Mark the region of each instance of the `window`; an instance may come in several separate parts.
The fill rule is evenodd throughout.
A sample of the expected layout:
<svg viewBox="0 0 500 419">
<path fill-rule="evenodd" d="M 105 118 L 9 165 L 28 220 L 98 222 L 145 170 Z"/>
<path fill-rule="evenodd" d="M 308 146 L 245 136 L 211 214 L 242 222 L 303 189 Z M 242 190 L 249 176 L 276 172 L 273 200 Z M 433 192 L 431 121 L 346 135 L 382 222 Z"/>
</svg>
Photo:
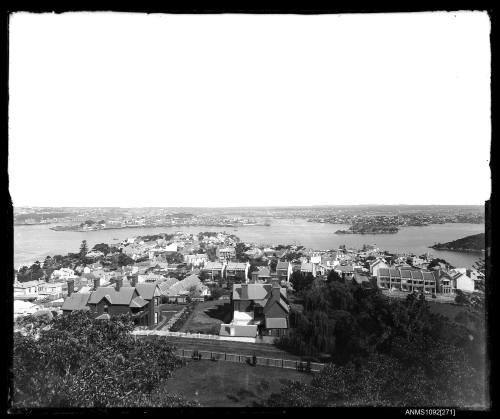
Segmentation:
<svg viewBox="0 0 500 419">
<path fill-rule="evenodd" d="M 106 304 L 104 304 L 103 309 L 104 313 L 108 313 L 108 305 Z"/>
<path fill-rule="evenodd" d="M 156 308 L 159 304 L 159 299 L 158 297 L 154 297 L 154 305 Z"/>
<path fill-rule="evenodd" d="M 157 324 L 158 322 L 158 314 L 160 313 L 156 312 L 154 314 L 154 324 Z"/>
</svg>

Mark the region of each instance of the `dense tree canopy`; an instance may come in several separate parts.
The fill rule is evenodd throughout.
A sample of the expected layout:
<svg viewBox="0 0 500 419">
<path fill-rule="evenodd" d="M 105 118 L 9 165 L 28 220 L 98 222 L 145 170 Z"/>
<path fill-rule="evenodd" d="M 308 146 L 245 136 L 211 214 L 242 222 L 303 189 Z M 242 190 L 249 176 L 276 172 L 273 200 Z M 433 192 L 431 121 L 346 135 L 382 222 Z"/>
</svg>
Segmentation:
<svg viewBox="0 0 500 419">
<path fill-rule="evenodd" d="M 303 275 L 300 271 L 295 271 L 291 274 L 290 281 L 294 290 L 297 292 L 301 292 L 309 288 L 314 280 L 313 274 L 309 273 L 307 275 Z"/>
<path fill-rule="evenodd" d="M 77 312 L 70 315 L 59 316 L 52 320 L 45 317 L 26 316 L 17 324 L 25 330 L 14 334 L 14 368 L 13 399 L 14 407 L 48 407 L 161 406 L 177 406 L 189 404 L 179 396 L 161 393 L 161 385 L 171 374 L 174 369 L 182 365 L 182 361 L 175 356 L 171 347 L 160 341 L 135 340 L 129 333 L 133 326 L 132 319 L 126 315 L 109 320 L 95 320 L 86 312 Z"/>
<path fill-rule="evenodd" d="M 88 248 L 87 241 L 85 240 L 83 240 L 81 244 L 79 253 L 80 259 L 84 259 L 86 255 L 88 252 Z"/>
<path fill-rule="evenodd" d="M 484 307 L 477 301 L 465 307 L 466 311 L 462 313 L 452 322 L 442 316 L 431 313 L 428 302 L 421 296 L 409 294 L 406 300 L 388 299 L 377 289 L 336 281 L 326 283 L 316 280 L 309 289 L 303 290 L 304 308 L 302 313 L 293 311 L 291 317 L 295 328 L 278 342 L 279 346 L 300 355 L 317 357 L 323 354 L 329 354 L 334 362 L 315 378 L 310 385 L 295 383 L 285 387 L 281 393 L 273 395 L 268 402 L 272 406 L 387 405 L 413 405 L 470 406 L 485 403 L 485 332 Z"/>
<path fill-rule="evenodd" d="M 338 282 L 342 281 L 342 277 L 334 270 L 332 269 L 328 274 L 327 279 L 327 283 L 329 283 L 333 281 L 338 281 Z"/>
<path fill-rule="evenodd" d="M 92 249 L 94 251 L 99 251 L 106 255 L 109 253 L 110 253 L 111 249 L 109 245 L 104 243 L 98 243 L 100 244 L 96 244 Z"/>
</svg>

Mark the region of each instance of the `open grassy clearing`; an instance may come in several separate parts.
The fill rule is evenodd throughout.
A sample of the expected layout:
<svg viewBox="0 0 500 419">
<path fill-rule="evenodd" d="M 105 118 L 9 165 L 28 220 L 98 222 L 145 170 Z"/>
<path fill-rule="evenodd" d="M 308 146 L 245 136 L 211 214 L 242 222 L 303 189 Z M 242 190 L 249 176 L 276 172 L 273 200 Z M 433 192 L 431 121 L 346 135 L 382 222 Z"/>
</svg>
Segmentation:
<svg viewBox="0 0 500 419">
<path fill-rule="evenodd" d="M 446 316 L 449 320 L 454 321 L 457 314 L 467 309 L 462 306 L 453 304 L 440 303 L 429 301 L 429 308 L 432 313 L 436 314 L 440 314 Z"/>
<path fill-rule="evenodd" d="M 198 339 L 194 338 L 154 336 L 146 336 L 141 339 L 162 339 L 166 344 L 174 346 L 181 349 L 195 349 L 207 351 L 211 351 L 225 353 L 230 353 L 251 356 L 255 353 L 256 356 L 266 357 L 276 359 L 282 359 L 299 360 L 302 358 L 282 350 L 271 344 L 253 343 L 226 341 Z"/>
<path fill-rule="evenodd" d="M 188 365 L 175 371 L 173 375 L 165 385 L 165 391 L 180 394 L 189 399 L 198 401 L 203 407 L 245 407 L 252 406 L 254 402 L 261 403 L 268 398 L 271 393 L 279 392 L 282 386 L 289 381 L 295 381 L 310 382 L 312 375 L 291 370 L 259 366 L 253 367 L 245 364 L 217 361 L 201 361 L 188 361 Z"/>
</svg>

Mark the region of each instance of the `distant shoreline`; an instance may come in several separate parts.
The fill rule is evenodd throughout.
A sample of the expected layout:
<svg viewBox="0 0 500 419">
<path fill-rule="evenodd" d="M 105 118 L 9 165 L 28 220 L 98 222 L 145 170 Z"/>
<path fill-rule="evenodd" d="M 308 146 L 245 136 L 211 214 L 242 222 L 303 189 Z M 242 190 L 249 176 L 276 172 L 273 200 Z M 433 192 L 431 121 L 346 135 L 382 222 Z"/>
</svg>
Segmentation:
<svg viewBox="0 0 500 419">
<path fill-rule="evenodd" d="M 52 230 L 57 231 L 86 232 L 102 231 L 107 230 L 119 230 L 131 228 L 157 228 L 180 227 L 178 228 L 187 227 L 223 227 L 234 228 L 250 226 L 269 226 L 269 224 L 167 224 L 163 225 L 133 225 L 118 227 L 107 227 L 96 229 L 79 229 L 72 227 L 57 226 L 48 228 Z"/>
<path fill-rule="evenodd" d="M 457 248 L 439 247 L 429 246 L 429 248 L 440 251 L 450 251 L 466 253 L 484 253 L 485 251 L 485 249 L 476 250 L 478 249 Z"/>
</svg>

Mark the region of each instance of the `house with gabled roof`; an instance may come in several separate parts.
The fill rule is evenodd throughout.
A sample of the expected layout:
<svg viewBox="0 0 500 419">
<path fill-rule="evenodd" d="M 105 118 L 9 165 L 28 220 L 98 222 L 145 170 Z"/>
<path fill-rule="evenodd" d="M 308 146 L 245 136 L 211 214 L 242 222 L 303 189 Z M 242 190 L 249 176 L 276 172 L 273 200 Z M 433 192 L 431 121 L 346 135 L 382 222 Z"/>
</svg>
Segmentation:
<svg viewBox="0 0 500 419">
<path fill-rule="evenodd" d="M 100 287 L 98 285 L 90 295 L 87 304 L 96 319 L 109 319 L 111 315 L 129 314 L 133 315 L 137 320 L 139 326 L 153 327 L 160 322 L 160 311 L 159 309 L 161 294 L 157 284 L 146 283 L 142 284 L 132 284 L 135 286 L 123 286 L 123 278 L 115 278 L 115 286 Z"/>
<path fill-rule="evenodd" d="M 467 271 L 466 268 L 456 268 L 448 271 L 448 275 L 453 283 L 455 289 L 457 289 L 468 292 L 473 292 L 475 288 L 475 284 L 474 279 L 467 275 Z"/>
<path fill-rule="evenodd" d="M 261 284 L 257 283 L 241 284 L 234 284 L 231 297 L 231 301 L 233 306 L 233 318 L 231 324 L 221 324 L 220 336 L 249 337 L 257 338 L 257 335 L 272 336 L 278 337 L 286 334 L 290 326 L 289 319 L 290 308 L 286 293 L 286 289 L 281 287 L 276 279 L 271 283 Z"/>
<path fill-rule="evenodd" d="M 389 268 L 389 266 L 386 261 L 382 258 L 377 258 L 369 263 L 369 270 L 371 275 L 376 277 L 379 269 L 382 268 Z"/>
<path fill-rule="evenodd" d="M 75 311 L 87 311 L 91 308 L 87 304 L 90 297 L 90 293 L 85 293 L 77 292 L 71 294 L 65 299 L 61 308 L 64 315 Z"/>
<path fill-rule="evenodd" d="M 183 303 L 187 302 L 188 295 L 189 296 L 196 299 L 203 300 L 211 294 L 209 288 L 203 284 L 197 275 L 193 274 L 180 281 L 177 281 L 167 288 L 162 288 L 162 294 L 167 297 L 168 301 L 174 303 Z"/>
</svg>

